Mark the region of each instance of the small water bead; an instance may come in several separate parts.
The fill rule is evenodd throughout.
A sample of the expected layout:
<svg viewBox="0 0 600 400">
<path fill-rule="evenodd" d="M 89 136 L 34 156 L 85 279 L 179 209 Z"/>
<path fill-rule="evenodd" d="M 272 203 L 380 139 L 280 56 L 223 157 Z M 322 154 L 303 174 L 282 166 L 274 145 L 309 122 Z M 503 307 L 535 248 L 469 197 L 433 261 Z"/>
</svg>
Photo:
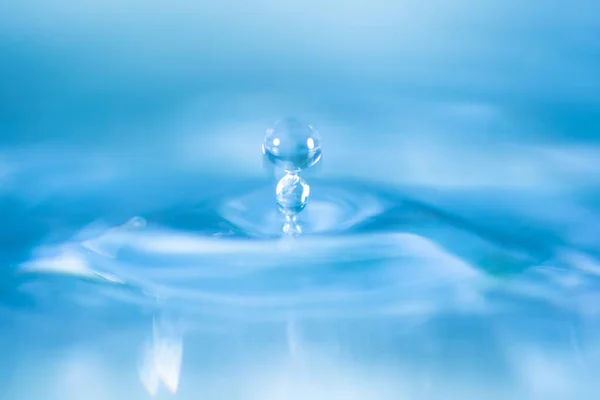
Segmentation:
<svg viewBox="0 0 600 400">
<path fill-rule="evenodd" d="M 288 174 L 280 180 L 276 188 L 276 198 L 281 212 L 287 216 L 294 216 L 302 211 L 306 206 L 310 192 L 310 187 L 302 178 L 295 174 Z"/>
<path fill-rule="evenodd" d="M 295 173 L 315 165 L 321 159 L 321 141 L 319 133 L 309 125 L 306 125 L 294 118 L 286 118 L 276 122 L 272 128 L 268 129 L 262 147 L 263 153 L 271 163 L 290 173 Z"/>
<path fill-rule="evenodd" d="M 140 229 L 146 227 L 147 223 L 145 219 L 141 217 L 137 216 L 136 216 L 127 221 L 126 223 L 122 225 L 122 228 L 127 229 Z"/>
</svg>

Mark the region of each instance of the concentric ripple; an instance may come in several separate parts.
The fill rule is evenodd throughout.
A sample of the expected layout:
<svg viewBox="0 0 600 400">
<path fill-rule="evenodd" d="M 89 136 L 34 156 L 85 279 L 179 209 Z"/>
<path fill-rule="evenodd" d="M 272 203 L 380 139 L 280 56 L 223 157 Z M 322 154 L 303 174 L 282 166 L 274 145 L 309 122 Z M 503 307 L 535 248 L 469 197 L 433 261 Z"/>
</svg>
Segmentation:
<svg viewBox="0 0 600 400">
<path fill-rule="evenodd" d="M 184 311 L 219 317 L 232 316 L 255 319 L 284 318 L 290 315 L 325 316 L 413 315 L 424 316 L 442 312 L 493 312 L 515 306 L 516 299 L 530 298 L 537 302 L 583 311 L 584 301 L 598 281 L 592 268 L 596 260 L 582 254 L 575 256 L 572 250 L 565 252 L 505 237 L 463 221 L 458 217 L 385 190 L 363 190 L 357 182 L 353 191 L 347 190 L 348 185 L 338 186 L 317 181 L 314 197 L 300 220 L 305 234 L 295 238 L 281 235 L 281 223 L 268 188 L 218 201 L 221 207 L 193 209 L 190 214 L 180 210 L 179 217 L 211 222 L 212 229 L 196 230 L 160 224 L 169 218 L 137 217 L 94 236 L 80 232 L 70 242 L 37 248 L 31 259 L 21 266 L 21 271 L 68 274 L 116 286 L 137 288 L 150 303 L 164 297 Z M 573 260 L 587 260 L 587 269 L 573 267 Z M 519 303 L 522 313 L 528 310 Z"/>
<path fill-rule="evenodd" d="M 311 182 L 311 197 L 310 204 L 298 217 L 298 222 L 305 234 L 342 233 L 390 209 L 394 203 L 385 193 L 367 190 L 360 190 L 352 185 L 319 180 Z M 247 194 L 226 200 L 219 208 L 220 215 L 238 229 L 251 236 L 266 237 L 281 236 L 282 228 L 284 220 L 276 205 L 273 194 L 273 188 L 266 186 Z"/>
</svg>

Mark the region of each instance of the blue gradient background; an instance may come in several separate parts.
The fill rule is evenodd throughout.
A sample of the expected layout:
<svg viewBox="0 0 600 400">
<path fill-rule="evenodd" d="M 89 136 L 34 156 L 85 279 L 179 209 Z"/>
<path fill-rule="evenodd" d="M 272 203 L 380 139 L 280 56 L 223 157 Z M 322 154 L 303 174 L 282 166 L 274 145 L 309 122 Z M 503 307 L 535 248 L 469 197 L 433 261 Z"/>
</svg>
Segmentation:
<svg viewBox="0 0 600 400">
<path fill-rule="evenodd" d="M 39 285 L 13 273 L 39 243 L 64 240 L 95 219 L 114 224 L 146 210 L 247 188 L 265 179 L 259 151 L 264 128 L 281 116 L 293 114 L 311 122 L 322 132 L 325 156 L 317 174 L 322 178 L 358 180 L 412 191 L 429 203 L 512 233 L 534 227 L 552 230 L 561 239 L 598 255 L 600 216 L 600 6 L 595 0 L 537 2 L 505 1 L 267 1 L 244 2 L 73 0 L 4 0 L 0 2 L 0 290 L 0 400 L 90 400 L 147 398 L 137 379 L 138 348 L 150 331 L 153 310 L 108 302 L 102 295 L 64 277 Z M 524 315 L 441 316 L 431 321 L 414 310 L 410 318 L 363 322 L 317 321 L 292 334 L 313 357 L 291 366 L 286 357 L 291 333 L 276 323 L 189 320 L 179 398 L 272 400 L 331 399 L 363 400 L 444 399 L 447 392 L 464 399 L 538 399 L 595 398 L 594 369 L 600 366 L 597 316 L 592 310 L 585 316 L 561 310 L 523 305 Z M 593 309 L 599 292 L 594 285 L 579 301 Z M 579 345 L 587 355 L 582 362 L 573 349 Z M 533 241 L 545 243 L 542 234 Z"/>
<path fill-rule="evenodd" d="M 0 4 L 1 74 L 0 122 L 5 160 L 13 149 L 43 153 L 50 144 L 61 150 L 61 163 L 84 147 L 90 155 L 115 159 L 138 158 L 157 167 L 226 169 L 255 155 L 247 150 L 272 120 L 288 113 L 306 118 L 328 134 L 330 167 L 346 175 L 353 173 L 343 155 L 362 147 L 359 158 L 365 160 L 360 173 L 375 176 L 394 166 L 382 165 L 371 147 L 374 135 L 400 153 L 397 175 L 415 182 L 447 177 L 447 182 L 462 181 L 516 183 L 516 165 L 526 170 L 517 180 L 532 183 L 555 178 L 553 169 L 576 175 L 588 173 L 598 154 L 593 144 L 598 132 L 600 25 L 594 0 L 583 0 L 573 4 L 556 0 L 550 4 L 509 2 L 440 1 L 432 2 L 276 2 L 197 4 L 190 2 L 10 1 Z M 545 152 L 531 149 L 543 142 Z M 485 162 L 485 178 L 478 165 Z M 494 161 L 488 156 L 494 146 Z"/>
</svg>

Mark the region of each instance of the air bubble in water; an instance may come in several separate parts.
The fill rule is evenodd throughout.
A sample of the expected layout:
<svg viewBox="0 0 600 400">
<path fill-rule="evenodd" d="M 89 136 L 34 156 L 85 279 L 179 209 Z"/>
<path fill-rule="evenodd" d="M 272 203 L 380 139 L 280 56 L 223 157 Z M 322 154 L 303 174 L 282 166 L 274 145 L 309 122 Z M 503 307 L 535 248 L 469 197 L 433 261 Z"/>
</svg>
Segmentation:
<svg viewBox="0 0 600 400">
<path fill-rule="evenodd" d="M 271 163 L 289 173 L 295 173 L 308 168 L 314 165 L 320 160 L 321 154 L 321 142 L 319 133 L 311 126 L 303 123 L 294 118 L 285 118 L 276 122 L 272 128 L 268 129 L 262 147 L 263 153 Z"/>
</svg>

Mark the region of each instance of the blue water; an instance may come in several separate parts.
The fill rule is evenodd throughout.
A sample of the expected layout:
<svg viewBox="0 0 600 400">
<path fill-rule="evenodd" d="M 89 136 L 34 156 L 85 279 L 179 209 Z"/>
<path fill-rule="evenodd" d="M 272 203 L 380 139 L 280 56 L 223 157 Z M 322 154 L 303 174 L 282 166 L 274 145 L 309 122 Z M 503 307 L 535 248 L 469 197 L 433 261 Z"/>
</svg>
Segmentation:
<svg viewBox="0 0 600 400">
<path fill-rule="evenodd" d="M 600 391 L 594 372 L 600 367 L 600 33 L 599 7 L 593 0 L 541 2 L 412 1 L 298 2 L 221 3 L 9 0 L 0 3 L 0 400 L 88 400 L 165 398 L 222 400 L 595 399 Z M 301 175 L 311 185 L 308 205 L 298 218 L 303 234 L 294 238 L 283 235 L 274 189 L 282 173 L 264 161 L 260 149 L 266 131 L 276 119 L 291 115 L 309 122 L 322 134 L 323 159 Z"/>
</svg>

